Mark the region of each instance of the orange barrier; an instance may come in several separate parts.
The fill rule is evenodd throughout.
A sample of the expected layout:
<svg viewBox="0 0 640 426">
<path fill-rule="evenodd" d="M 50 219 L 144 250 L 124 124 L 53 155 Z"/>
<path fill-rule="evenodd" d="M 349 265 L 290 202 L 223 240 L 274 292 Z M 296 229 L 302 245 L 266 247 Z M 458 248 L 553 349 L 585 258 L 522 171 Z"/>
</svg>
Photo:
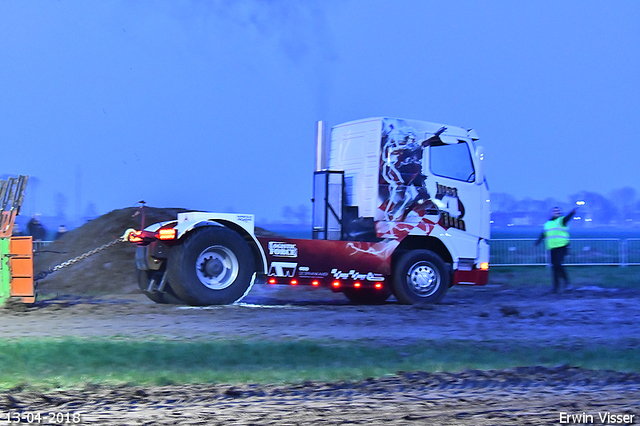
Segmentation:
<svg viewBox="0 0 640 426">
<path fill-rule="evenodd" d="M 10 238 L 9 253 L 9 264 L 11 273 L 10 296 L 21 296 L 24 303 L 35 303 L 35 291 L 33 277 L 33 248 L 31 236 L 16 236 Z"/>
</svg>

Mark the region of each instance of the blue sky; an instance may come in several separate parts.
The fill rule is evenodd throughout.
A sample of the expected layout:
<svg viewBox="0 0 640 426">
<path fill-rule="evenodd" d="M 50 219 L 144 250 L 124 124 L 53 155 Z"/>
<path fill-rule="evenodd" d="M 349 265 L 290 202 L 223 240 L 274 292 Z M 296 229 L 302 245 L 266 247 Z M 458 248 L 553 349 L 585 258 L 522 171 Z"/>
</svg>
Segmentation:
<svg viewBox="0 0 640 426">
<path fill-rule="evenodd" d="M 639 191 L 637 164 L 640 151 L 637 130 L 640 120 L 640 1 L 373 1 L 369 0 L 107 1 L 0 1 L 0 174 L 33 176 L 22 214 L 52 214 L 63 204 L 69 217 L 84 213 L 91 202 L 99 215 L 144 200 L 151 206 L 254 213 L 260 221 L 279 219 L 285 206 L 311 205 L 315 120 L 325 120 L 331 125 L 374 115 L 407 118 L 476 128 L 486 152 L 486 170 L 491 190 L 524 197 L 564 199 L 582 190 L 606 193 L 628 185 Z"/>
</svg>

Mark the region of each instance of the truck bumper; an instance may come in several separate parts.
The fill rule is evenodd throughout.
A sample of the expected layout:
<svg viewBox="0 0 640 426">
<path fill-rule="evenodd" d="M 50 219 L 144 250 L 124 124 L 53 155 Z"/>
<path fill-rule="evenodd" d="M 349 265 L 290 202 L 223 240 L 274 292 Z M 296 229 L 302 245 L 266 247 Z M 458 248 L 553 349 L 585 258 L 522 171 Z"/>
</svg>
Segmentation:
<svg viewBox="0 0 640 426">
<path fill-rule="evenodd" d="M 474 269 L 472 270 L 458 270 L 454 272 L 454 285 L 483 285 L 487 284 L 488 280 L 489 271 L 480 269 Z"/>
</svg>

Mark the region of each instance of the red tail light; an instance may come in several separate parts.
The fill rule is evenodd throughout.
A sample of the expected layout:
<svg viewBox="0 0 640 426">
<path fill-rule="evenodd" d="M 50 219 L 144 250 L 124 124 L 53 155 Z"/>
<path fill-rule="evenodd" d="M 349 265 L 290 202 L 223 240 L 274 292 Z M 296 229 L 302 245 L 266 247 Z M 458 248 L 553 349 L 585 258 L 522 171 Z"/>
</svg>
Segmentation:
<svg viewBox="0 0 640 426">
<path fill-rule="evenodd" d="M 312 282 L 312 286 L 319 286 L 320 284 L 318 280 L 313 280 Z"/>
<path fill-rule="evenodd" d="M 294 279 L 290 281 L 290 284 L 293 285 L 297 285 L 298 283 L 298 281 Z"/>
<path fill-rule="evenodd" d="M 168 228 L 163 229 L 159 229 L 157 232 L 157 238 L 160 240 L 172 240 L 176 238 L 177 234 L 177 230 L 174 228 Z"/>
<path fill-rule="evenodd" d="M 377 289 L 382 289 L 383 287 L 382 283 L 378 282 L 376 283 L 375 283 L 374 287 Z"/>
<path fill-rule="evenodd" d="M 274 278 L 272 278 L 268 280 L 269 284 L 276 284 L 276 279 Z"/>
<path fill-rule="evenodd" d="M 359 282 L 355 282 L 354 285 L 355 288 L 359 288 L 361 287 L 361 283 Z"/>
<path fill-rule="evenodd" d="M 340 287 L 340 282 L 338 281 L 334 281 L 332 284 L 333 287 L 336 288 Z"/>
</svg>

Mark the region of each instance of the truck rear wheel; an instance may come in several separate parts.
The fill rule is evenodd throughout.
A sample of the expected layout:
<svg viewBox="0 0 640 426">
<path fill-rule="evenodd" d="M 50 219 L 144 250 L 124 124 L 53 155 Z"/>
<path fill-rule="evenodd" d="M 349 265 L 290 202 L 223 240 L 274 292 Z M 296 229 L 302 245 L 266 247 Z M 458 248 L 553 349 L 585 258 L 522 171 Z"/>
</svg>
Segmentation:
<svg viewBox="0 0 640 426">
<path fill-rule="evenodd" d="M 443 297 L 449 287 L 450 276 L 445 263 L 438 255 L 431 251 L 427 250 L 413 250 L 404 254 L 398 261 L 394 270 L 394 279 L 393 283 L 395 295 L 400 304 L 433 303 L 438 303 Z"/>
<path fill-rule="evenodd" d="M 156 271 L 149 271 L 137 270 L 137 277 L 138 285 L 143 294 L 144 294 L 151 300 L 160 304 L 184 304 L 173 292 L 171 288 L 168 284 L 165 284 L 163 293 L 155 290 L 149 291 L 150 285 L 152 280 L 155 280 L 155 285 L 151 287 L 157 288 L 161 281 L 162 277 L 162 272 Z"/>
<path fill-rule="evenodd" d="M 342 290 L 344 294 L 353 304 L 363 304 L 370 305 L 383 304 L 390 296 L 392 294 L 385 289 L 378 290 L 374 289 L 364 289 L 346 288 Z"/>
<path fill-rule="evenodd" d="M 167 263 L 167 277 L 176 295 L 190 305 L 219 305 L 232 303 L 243 297 L 249 289 L 254 271 L 251 249 L 242 236 L 227 228 L 215 226 L 207 226 L 193 230 L 183 243 L 172 248 Z"/>
</svg>

